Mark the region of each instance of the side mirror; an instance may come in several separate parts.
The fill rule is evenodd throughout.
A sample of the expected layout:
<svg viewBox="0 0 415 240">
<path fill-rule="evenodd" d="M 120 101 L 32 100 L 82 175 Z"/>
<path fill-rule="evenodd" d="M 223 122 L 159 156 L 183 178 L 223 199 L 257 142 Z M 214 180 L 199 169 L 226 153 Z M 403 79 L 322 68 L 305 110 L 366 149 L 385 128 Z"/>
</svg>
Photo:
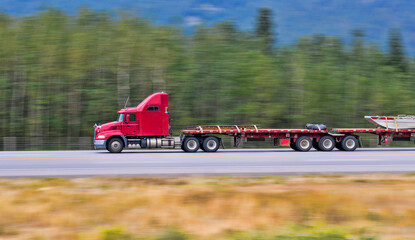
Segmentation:
<svg viewBox="0 0 415 240">
<path fill-rule="evenodd" d="M 129 123 L 130 121 L 130 115 L 128 113 L 126 116 L 126 123 Z"/>
</svg>

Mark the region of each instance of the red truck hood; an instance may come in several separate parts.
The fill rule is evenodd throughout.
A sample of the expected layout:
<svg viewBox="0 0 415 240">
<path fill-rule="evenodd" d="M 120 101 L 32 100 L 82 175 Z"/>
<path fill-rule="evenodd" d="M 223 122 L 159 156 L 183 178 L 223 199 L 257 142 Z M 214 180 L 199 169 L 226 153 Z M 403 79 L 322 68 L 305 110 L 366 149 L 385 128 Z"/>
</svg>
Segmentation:
<svg viewBox="0 0 415 240">
<path fill-rule="evenodd" d="M 115 122 L 111 122 L 103 124 L 102 125 L 98 127 L 98 129 L 100 133 L 111 130 L 119 130 L 119 126 L 122 124 L 120 122 L 114 121 Z"/>
</svg>

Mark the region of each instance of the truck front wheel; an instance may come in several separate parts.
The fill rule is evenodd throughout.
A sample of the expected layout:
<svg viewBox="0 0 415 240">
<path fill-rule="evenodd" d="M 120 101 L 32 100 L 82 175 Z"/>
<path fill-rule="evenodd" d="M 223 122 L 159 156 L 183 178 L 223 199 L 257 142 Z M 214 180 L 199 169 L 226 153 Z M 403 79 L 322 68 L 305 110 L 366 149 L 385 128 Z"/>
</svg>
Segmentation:
<svg viewBox="0 0 415 240">
<path fill-rule="evenodd" d="M 123 143 L 121 139 L 119 138 L 113 138 L 108 142 L 107 146 L 107 150 L 112 153 L 120 153 L 123 149 Z"/>
</svg>

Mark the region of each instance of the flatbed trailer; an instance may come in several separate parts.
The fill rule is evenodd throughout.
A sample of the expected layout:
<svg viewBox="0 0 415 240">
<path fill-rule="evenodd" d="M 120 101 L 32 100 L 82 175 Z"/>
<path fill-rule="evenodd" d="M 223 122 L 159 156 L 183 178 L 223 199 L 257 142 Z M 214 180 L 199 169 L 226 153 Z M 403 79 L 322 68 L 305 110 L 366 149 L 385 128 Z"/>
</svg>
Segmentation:
<svg viewBox="0 0 415 240">
<path fill-rule="evenodd" d="M 346 136 L 358 136 L 355 134 L 359 134 L 366 133 L 373 134 L 378 136 L 378 145 L 383 145 L 388 146 L 388 144 L 392 141 L 411 141 L 411 137 L 415 137 L 415 129 L 406 129 L 384 128 L 335 128 L 331 130 L 336 133 L 345 135 Z"/>
<path fill-rule="evenodd" d="M 234 147 L 240 147 L 245 140 L 250 141 L 260 141 L 269 138 L 274 139 L 274 146 L 279 146 L 282 139 L 283 140 L 289 140 L 289 144 L 291 148 L 297 151 L 309 151 L 312 147 L 322 151 L 331 151 L 335 146 L 340 144 L 344 136 L 343 134 L 333 134 L 326 130 L 294 129 L 261 129 L 259 125 L 206 125 L 204 126 L 190 126 L 186 129 L 181 131 L 185 136 L 183 139 L 182 149 L 187 152 L 193 152 L 200 148 L 205 151 L 216 151 L 218 146 L 214 141 L 218 142 L 223 145 L 221 139 L 215 136 L 220 135 L 225 135 L 234 137 Z M 358 146 L 359 142 L 357 137 L 354 145 L 343 149 L 344 150 L 352 151 Z M 209 146 L 208 141 L 211 140 L 211 147 Z"/>
<path fill-rule="evenodd" d="M 213 137 L 208 134 L 234 136 L 234 147 L 240 147 L 245 140 L 250 141 L 256 141 L 259 139 L 274 138 L 274 146 L 279 146 L 281 141 L 287 139 L 289 140 L 291 148 L 297 151 L 308 151 L 313 147 L 320 151 L 331 151 L 335 147 L 340 150 L 349 151 L 353 151 L 358 147 L 362 147 L 362 143 L 360 134 L 373 134 L 378 136 L 378 144 L 387 146 L 392 141 L 411 141 L 411 137 L 415 137 L 415 129 L 373 128 L 335 128 L 330 131 L 326 130 L 292 129 L 262 129 L 257 125 L 228 125 L 224 126 L 216 125 L 210 125 L 206 126 L 191 126 L 181 132 L 186 135 L 185 139 L 191 137 L 198 139 L 201 146 L 207 137 Z M 183 145 L 187 144 L 184 140 Z M 183 150 L 188 151 L 185 147 Z M 201 148 L 206 151 L 202 146 Z"/>
</svg>

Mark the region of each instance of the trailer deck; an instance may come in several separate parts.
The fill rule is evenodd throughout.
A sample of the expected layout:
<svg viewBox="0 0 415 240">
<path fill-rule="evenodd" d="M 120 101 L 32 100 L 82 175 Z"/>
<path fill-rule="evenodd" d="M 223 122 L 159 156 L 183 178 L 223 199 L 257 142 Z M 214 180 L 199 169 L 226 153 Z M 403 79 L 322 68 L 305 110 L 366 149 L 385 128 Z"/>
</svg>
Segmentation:
<svg viewBox="0 0 415 240">
<path fill-rule="evenodd" d="M 336 133 L 350 135 L 352 134 L 367 133 L 378 135 L 378 145 L 382 145 L 383 143 L 386 147 L 392 141 L 411 141 L 411 137 L 415 137 L 415 129 L 407 129 L 385 128 L 335 128 L 331 130 Z"/>
<path fill-rule="evenodd" d="M 198 139 L 201 145 L 205 140 L 207 134 L 213 134 L 233 136 L 234 138 L 234 147 L 240 147 L 245 140 L 252 141 L 264 140 L 267 138 L 273 138 L 275 146 L 285 145 L 284 146 L 290 145 L 294 149 L 300 151 L 308 151 L 313 146 L 324 151 L 331 150 L 335 146 L 334 138 L 330 136 L 330 139 L 325 141 L 330 141 L 329 144 L 325 149 L 324 146 L 318 147 L 318 142 L 324 137 L 328 138 L 329 134 L 328 130 L 293 129 L 263 129 L 258 125 L 202 125 L 200 126 L 188 126 L 187 129 L 180 131 L 186 135 L 190 135 Z M 286 145 L 286 141 L 288 141 Z"/>
<path fill-rule="evenodd" d="M 231 134 L 246 133 L 244 134 L 251 133 L 249 134 L 255 133 L 263 134 L 284 133 L 328 133 L 328 130 L 319 130 L 297 129 L 245 129 L 241 128 L 237 129 L 221 129 L 223 128 L 215 129 L 206 129 L 202 127 L 201 129 L 197 130 L 190 130 L 186 129 L 181 131 L 182 133 L 187 134 Z"/>
<path fill-rule="evenodd" d="M 401 129 L 387 128 L 389 129 L 383 128 L 333 128 L 332 131 L 338 133 L 371 133 L 375 134 L 380 133 L 415 133 L 415 129 Z"/>
<path fill-rule="evenodd" d="M 295 150 L 300 151 L 308 151 L 312 147 L 318 150 L 325 151 L 330 151 L 335 147 L 341 150 L 350 151 L 354 151 L 358 146 L 362 148 L 362 143 L 359 134 L 366 133 L 378 135 L 379 140 L 378 144 L 387 146 L 392 141 L 410 141 L 411 137 L 415 137 L 415 129 L 376 128 L 334 128 L 330 131 L 326 130 L 294 129 L 263 129 L 258 125 L 202 125 L 198 126 L 188 126 L 187 129 L 181 131 L 184 135 L 196 137 L 202 143 L 210 134 L 219 135 L 226 135 L 234 137 L 234 147 L 240 147 L 245 140 L 250 141 L 254 141 L 263 140 L 267 138 L 274 138 L 274 146 L 285 145 L 284 142 L 289 141 L 289 146 Z"/>
<path fill-rule="evenodd" d="M 242 136 L 246 138 L 277 138 L 281 139 L 294 138 L 298 138 L 299 135 L 303 136 L 304 135 L 315 138 L 319 138 L 324 135 L 328 135 L 328 130 L 320 130 L 298 129 L 263 129 L 258 125 L 206 125 L 204 126 L 188 126 L 186 130 L 180 131 L 184 134 L 194 135 L 215 134 L 220 134 L 232 136 Z"/>
</svg>

